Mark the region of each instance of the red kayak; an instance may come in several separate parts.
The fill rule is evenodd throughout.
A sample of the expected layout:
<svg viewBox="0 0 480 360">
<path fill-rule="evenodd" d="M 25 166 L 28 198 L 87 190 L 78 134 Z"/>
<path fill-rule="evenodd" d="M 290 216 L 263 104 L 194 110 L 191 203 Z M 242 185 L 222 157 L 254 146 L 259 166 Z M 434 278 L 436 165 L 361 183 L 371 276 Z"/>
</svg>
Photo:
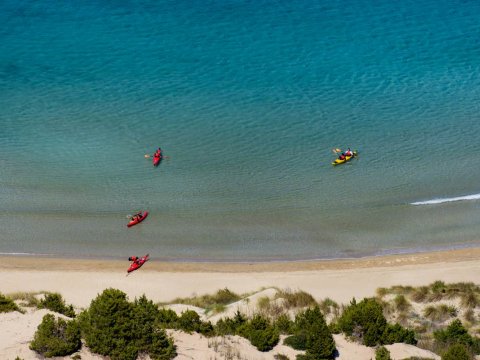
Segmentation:
<svg viewBox="0 0 480 360">
<path fill-rule="evenodd" d="M 148 211 L 146 211 L 142 213 L 141 212 L 140 216 L 130 221 L 127 225 L 127 227 L 130 227 L 135 225 L 143 221 L 148 215 Z"/>
<path fill-rule="evenodd" d="M 153 158 L 153 164 L 156 168 L 158 166 L 163 158 L 161 151 L 157 150 L 154 155 Z"/>
<path fill-rule="evenodd" d="M 133 272 L 134 271 L 140 268 L 143 264 L 149 260 L 149 254 L 146 254 L 146 255 L 133 262 L 129 268 L 128 267 L 127 273 Z"/>
<path fill-rule="evenodd" d="M 159 155 L 155 154 L 153 158 L 153 164 L 156 168 L 159 165 L 162 159 L 161 155 Z"/>
</svg>

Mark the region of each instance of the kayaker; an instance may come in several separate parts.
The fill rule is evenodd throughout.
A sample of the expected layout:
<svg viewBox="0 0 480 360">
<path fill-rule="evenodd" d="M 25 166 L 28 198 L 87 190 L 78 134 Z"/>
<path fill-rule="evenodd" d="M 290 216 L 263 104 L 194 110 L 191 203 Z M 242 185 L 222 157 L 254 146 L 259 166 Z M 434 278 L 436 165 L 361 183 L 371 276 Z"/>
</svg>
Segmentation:
<svg viewBox="0 0 480 360">
<path fill-rule="evenodd" d="M 136 214 L 131 217 L 131 221 L 140 220 L 141 218 L 141 212 L 140 212 Z"/>
<path fill-rule="evenodd" d="M 141 259 L 136 256 L 132 256 L 128 258 L 129 261 L 133 261 L 133 262 L 138 264 L 140 260 Z"/>
<path fill-rule="evenodd" d="M 353 153 L 349 147 L 343 154 L 346 156 L 353 156 Z"/>
</svg>

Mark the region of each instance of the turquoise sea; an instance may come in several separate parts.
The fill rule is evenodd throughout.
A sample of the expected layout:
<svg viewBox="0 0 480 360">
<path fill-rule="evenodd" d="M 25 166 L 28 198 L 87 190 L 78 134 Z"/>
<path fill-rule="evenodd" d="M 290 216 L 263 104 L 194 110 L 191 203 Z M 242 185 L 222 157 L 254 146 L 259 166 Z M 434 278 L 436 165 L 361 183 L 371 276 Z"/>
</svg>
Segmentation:
<svg viewBox="0 0 480 360">
<path fill-rule="evenodd" d="M 149 252 L 154 259 L 185 261 L 252 261 L 354 257 L 480 245 L 480 1 L 444 0 L 245 1 L 237 0 L 205 1 L 101 1 L 5 0 L 0 3 L 0 237 L 0 253 L 90 257 L 125 257 Z M 349 147 L 361 153 L 352 163 L 335 167 L 329 165 L 335 156 L 331 149 Z M 127 229 L 127 215 L 141 209 L 150 210 L 150 216 L 143 224 Z M 157 169 L 143 156 L 160 146 L 169 157 Z"/>
</svg>

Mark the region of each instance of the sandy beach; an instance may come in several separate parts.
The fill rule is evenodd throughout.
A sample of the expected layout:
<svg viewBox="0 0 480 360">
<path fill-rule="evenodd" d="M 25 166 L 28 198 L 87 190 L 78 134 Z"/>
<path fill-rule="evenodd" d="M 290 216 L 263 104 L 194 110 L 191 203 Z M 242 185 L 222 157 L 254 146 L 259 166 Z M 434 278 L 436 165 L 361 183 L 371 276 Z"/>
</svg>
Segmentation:
<svg viewBox="0 0 480 360">
<path fill-rule="evenodd" d="M 426 285 L 438 280 L 446 282 L 477 282 L 480 271 L 480 248 L 367 258 L 352 260 L 258 263 L 170 263 L 151 261 L 138 271 L 126 276 L 127 261 L 112 261 L 18 257 L 2 257 L 0 263 L 0 292 L 6 294 L 17 292 L 48 291 L 61 293 L 67 302 L 79 308 L 87 307 L 97 294 L 110 287 L 122 290 L 132 299 L 143 294 L 156 302 L 168 302 L 175 298 L 212 293 L 226 287 L 237 293 L 255 293 L 264 288 L 278 287 L 282 289 L 303 290 L 310 293 L 318 300 L 328 297 L 340 303 L 347 303 L 354 297 L 358 299 L 374 295 L 377 288 L 398 285 Z M 41 319 L 42 312 L 34 312 L 23 315 L 2 315 L 0 321 L 6 324 L 0 331 L 0 354 L 14 358 L 13 354 L 21 354 L 26 360 L 34 354 L 28 349 L 28 342 Z M 175 333 L 175 338 L 179 345 L 179 359 L 198 358 L 216 358 L 210 347 L 210 341 L 200 336 Z M 338 348 L 342 349 L 340 359 L 370 359 L 374 350 L 350 343 L 338 335 L 335 340 Z M 273 359 L 273 355 L 255 352 L 249 344 L 242 345 L 245 339 L 222 339 L 223 347 L 235 346 L 250 359 Z M 400 354 L 394 359 L 402 359 L 404 355 L 419 354 L 425 350 L 396 344 L 392 349 Z M 93 359 L 97 358 L 83 350 L 82 358 Z M 8 324 L 13 322 L 17 324 L 13 330 Z M 276 349 L 286 352 L 288 347 Z"/>
<path fill-rule="evenodd" d="M 400 284 L 416 286 L 430 283 L 436 280 L 442 280 L 446 282 L 476 282 L 480 271 L 480 247 L 467 249 L 345 260 L 255 263 L 179 263 L 157 262 L 154 258 L 138 271 L 127 277 L 126 272 L 129 261 L 103 261 L 97 260 L 19 257 L 0 257 L 0 272 L 1 276 L 0 291 L 7 294 L 18 291 L 51 291 L 60 292 L 68 302 L 80 307 L 86 307 L 95 296 L 106 288 L 112 287 L 122 290 L 132 299 L 143 294 L 154 301 L 166 302 L 178 297 L 211 293 L 226 287 L 237 293 L 253 292 L 265 287 L 273 287 L 299 289 L 309 292 L 317 299 L 328 297 L 339 302 L 348 302 L 353 297 L 360 298 L 374 295 L 377 288 Z"/>
</svg>

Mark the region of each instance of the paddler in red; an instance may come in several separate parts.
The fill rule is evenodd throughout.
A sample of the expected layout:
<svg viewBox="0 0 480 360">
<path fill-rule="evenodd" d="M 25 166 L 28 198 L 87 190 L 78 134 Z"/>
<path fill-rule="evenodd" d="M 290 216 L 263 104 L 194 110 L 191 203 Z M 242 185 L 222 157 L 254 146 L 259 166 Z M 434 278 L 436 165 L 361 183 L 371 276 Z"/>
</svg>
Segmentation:
<svg viewBox="0 0 480 360">
<path fill-rule="evenodd" d="M 139 258 L 136 256 L 132 256 L 127 259 L 130 261 L 134 261 L 132 262 L 137 263 L 139 262 Z"/>
</svg>

